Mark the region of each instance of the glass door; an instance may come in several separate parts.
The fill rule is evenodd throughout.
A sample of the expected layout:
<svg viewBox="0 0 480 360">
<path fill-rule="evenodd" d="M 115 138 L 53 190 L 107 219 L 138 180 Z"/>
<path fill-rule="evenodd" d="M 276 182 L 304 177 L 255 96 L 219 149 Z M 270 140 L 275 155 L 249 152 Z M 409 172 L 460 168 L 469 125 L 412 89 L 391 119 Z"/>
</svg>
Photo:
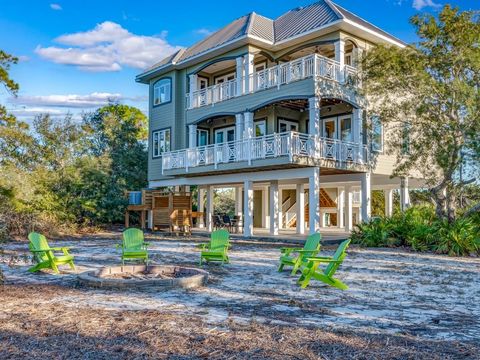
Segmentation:
<svg viewBox="0 0 480 360">
<path fill-rule="evenodd" d="M 350 142 L 352 142 L 353 138 L 352 127 L 352 119 L 351 115 L 345 115 L 347 116 L 343 116 L 339 117 L 340 136 L 340 140 Z"/>
<path fill-rule="evenodd" d="M 234 144 L 235 137 L 235 128 L 234 126 L 228 127 L 215 130 L 215 143 L 224 145 L 217 149 L 217 159 L 222 162 L 234 161 L 236 152 L 235 151 L 235 142 Z"/>
<path fill-rule="evenodd" d="M 336 125 L 337 119 L 336 117 L 334 118 L 323 119 L 323 136 L 326 138 L 332 139 L 336 139 L 337 137 L 337 133 L 336 131 L 337 127 Z"/>
<path fill-rule="evenodd" d="M 282 118 L 278 118 L 278 132 L 280 133 L 292 131 L 298 131 L 298 123 L 293 121 L 287 120 Z"/>
</svg>

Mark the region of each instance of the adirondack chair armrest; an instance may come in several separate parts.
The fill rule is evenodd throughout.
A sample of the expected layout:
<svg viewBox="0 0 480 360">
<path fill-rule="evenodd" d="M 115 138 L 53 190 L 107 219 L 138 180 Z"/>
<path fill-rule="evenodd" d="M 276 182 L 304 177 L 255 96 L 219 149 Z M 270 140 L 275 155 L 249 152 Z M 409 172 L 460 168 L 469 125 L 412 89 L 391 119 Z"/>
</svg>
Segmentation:
<svg viewBox="0 0 480 360">
<path fill-rule="evenodd" d="M 200 243 L 202 244 L 197 244 L 196 247 L 197 248 L 204 250 L 209 248 L 209 244 L 207 243 Z"/>
<path fill-rule="evenodd" d="M 280 249 L 281 253 L 287 255 L 293 252 L 298 252 L 304 249 L 302 248 L 295 248 L 285 247 Z"/>
<path fill-rule="evenodd" d="M 48 251 L 53 251 L 53 248 L 46 248 L 44 249 L 39 249 L 41 250 L 33 249 L 28 250 L 33 253 L 40 253 Z"/>
<path fill-rule="evenodd" d="M 301 250 L 296 250 L 296 252 L 301 253 L 312 253 L 317 251 L 318 253 L 318 250 L 309 250 L 299 249 Z"/>
<path fill-rule="evenodd" d="M 333 260 L 332 258 L 312 257 L 308 257 L 307 260 L 310 261 L 314 262 L 329 263 L 341 263 L 344 261 L 342 260 Z"/>
</svg>

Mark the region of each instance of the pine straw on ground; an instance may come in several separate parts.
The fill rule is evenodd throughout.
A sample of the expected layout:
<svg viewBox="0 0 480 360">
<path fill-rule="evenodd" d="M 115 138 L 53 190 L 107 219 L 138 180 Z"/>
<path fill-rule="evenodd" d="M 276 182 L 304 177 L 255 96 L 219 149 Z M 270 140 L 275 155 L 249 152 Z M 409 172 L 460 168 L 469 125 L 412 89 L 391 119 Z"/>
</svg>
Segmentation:
<svg viewBox="0 0 480 360">
<path fill-rule="evenodd" d="M 314 329 L 304 327 L 254 323 L 244 324 L 227 321 L 220 327 L 213 327 L 194 316 L 181 316 L 153 310 L 135 311 L 101 310 L 84 307 L 69 307 L 48 303 L 56 297 L 74 295 L 87 290 L 50 285 L 38 286 L 23 286 L 7 285 L 0 288 L 0 359 L 37 359 L 41 358 L 70 359 L 225 359 L 416 359 L 468 359 L 479 358 L 480 344 L 445 341 L 429 341 L 407 336 L 388 336 L 363 333 Z"/>
</svg>

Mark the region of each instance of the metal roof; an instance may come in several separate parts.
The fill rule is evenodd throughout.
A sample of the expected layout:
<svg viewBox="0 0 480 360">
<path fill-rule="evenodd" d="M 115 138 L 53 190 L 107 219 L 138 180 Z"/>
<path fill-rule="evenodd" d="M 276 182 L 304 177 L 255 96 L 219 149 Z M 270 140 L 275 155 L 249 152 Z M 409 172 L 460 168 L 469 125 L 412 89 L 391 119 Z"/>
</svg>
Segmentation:
<svg viewBox="0 0 480 360">
<path fill-rule="evenodd" d="M 271 45 L 294 38 L 341 20 L 348 20 L 377 33 L 395 42 L 404 44 L 402 41 L 329 0 L 321 0 L 310 5 L 293 9 L 273 20 L 252 12 L 235 20 L 206 38 L 190 47 L 178 51 L 154 65 L 137 77 L 137 79 L 155 70 L 186 61 L 196 56 L 203 54 L 237 40 L 250 37 L 262 41 Z"/>
</svg>

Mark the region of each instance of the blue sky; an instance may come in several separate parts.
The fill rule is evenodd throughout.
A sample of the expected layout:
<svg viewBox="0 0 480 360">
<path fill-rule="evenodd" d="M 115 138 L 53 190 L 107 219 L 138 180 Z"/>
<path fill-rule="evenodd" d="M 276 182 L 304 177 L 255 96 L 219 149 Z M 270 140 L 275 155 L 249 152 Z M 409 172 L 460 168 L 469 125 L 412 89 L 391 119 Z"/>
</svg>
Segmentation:
<svg viewBox="0 0 480 360">
<path fill-rule="evenodd" d="M 83 111 L 90 111 L 113 98 L 146 111 L 147 86 L 134 83 L 134 78 L 142 69 L 180 47 L 192 44 L 235 19 L 252 11 L 274 19 L 291 8 L 311 4 L 314 0 L 266 1 L 251 0 L 233 1 L 228 0 L 201 2 L 188 0 L 174 1 L 119 0 L 115 1 L 83 0 L 44 1 L 0 0 L 0 49 L 20 57 L 20 63 L 13 68 L 11 75 L 20 85 L 19 97 L 14 101 L 4 90 L 0 88 L 0 102 L 20 118 L 30 120 L 40 112 L 49 112 L 56 116 L 63 116 L 67 111 L 77 115 Z M 417 39 L 407 19 L 419 11 L 437 12 L 445 0 L 335 0 L 338 4 L 407 42 L 413 42 Z M 455 0 L 448 3 L 458 6 L 463 10 L 480 8 L 480 0 Z"/>
</svg>

